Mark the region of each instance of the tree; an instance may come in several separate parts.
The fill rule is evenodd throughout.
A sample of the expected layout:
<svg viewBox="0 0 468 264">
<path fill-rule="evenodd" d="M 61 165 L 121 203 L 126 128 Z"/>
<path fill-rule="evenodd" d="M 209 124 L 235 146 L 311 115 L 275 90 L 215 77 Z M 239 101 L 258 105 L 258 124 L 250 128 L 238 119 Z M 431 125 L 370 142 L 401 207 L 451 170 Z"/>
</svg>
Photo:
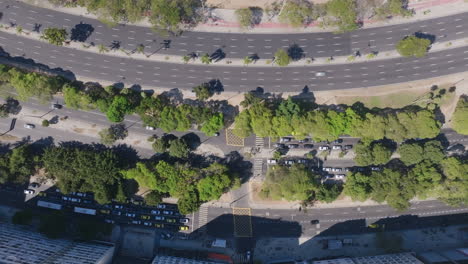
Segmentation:
<svg viewBox="0 0 468 264">
<path fill-rule="evenodd" d="M 13 215 L 12 219 L 12 223 L 18 225 L 27 225 L 31 224 L 33 217 L 33 213 L 31 210 L 27 209 L 26 210 L 18 211 Z"/>
<path fill-rule="evenodd" d="M 43 31 L 43 35 L 40 37 L 42 38 L 49 42 L 51 44 L 59 46 L 62 46 L 66 39 L 67 39 L 68 35 L 67 31 L 65 29 L 55 28 L 47 28 Z"/>
<path fill-rule="evenodd" d="M 202 63 L 206 64 L 210 64 L 212 61 L 211 56 L 210 58 L 209 54 L 206 53 L 200 57 Z"/>
<path fill-rule="evenodd" d="M 381 143 L 372 143 L 368 145 L 364 144 L 361 142 L 355 146 L 355 151 L 356 155 L 355 158 L 355 162 L 360 166 L 376 165 L 385 164 L 389 161 L 392 154 L 392 152 L 390 148 Z"/>
<path fill-rule="evenodd" d="M 61 211 L 59 212 L 54 212 L 47 214 L 42 215 L 40 219 L 39 231 L 49 238 L 56 239 L 65 234 L 66 226 L 66 219 L 63 213 Z"/>
<path fill-rule="evenodd" d="M 408 173 L 408 177 L 412 179 L 416 180 L 415 189 L 416 194 L 422 198 L 426 198 L 429 193 L 434 190 L 435 186 L 439 184 L 442 178 L 442 174 L 437 167 L 437 165 L 433 164 L 428 160 L 422 162 L 415 165 Z"/>
<path fill-rule="evenodd" d="M 312 196 L 313 192 L 317 187 L 317 183 L 315 180 L 316 175 L 314 175 L 311 171 L 306 169 L 303 165 L 295 164 L 289 168 L 282 166 L 272 166 L 267 172 L 266 179 L 262 187 L 262 192 L 264 196 L 277 200 L 283 198 L 289 201 L 299 200 L 303 201 L 307 200 Z"/>
<path fill-rule="evenodd" d="M 203 83 L 203 84 L 197 86 L 193 88 L 193 91 L 196 95 L 197 99 L 202 101 L 206 100 L 212 96 L 214 94 L 210 86 L 211 85 L 207 83 Z"/>
<path fill-rule="evenodd" d="M 128 131 L 124 124 L 114 124 L 116 125 L 112 125 L 108 128 L 103 129 L 98 133 L 103 144 L 110 145 L 114 144 L 117 140 L 121 140 L 127 137 L 128 135 Z"/>
<path fill-rule="evenodd" d="M 8 72 L 10 84 L 15 88 L 18 95 L 18 99 L 23 101 L 27 101 L 30 97 L 34 96 L 40 99 L 40 101 L 45 102 L 50 101 L 53 94 L 57 93 L 61 88 L 64 82 L 64 78 L 57 76 L 48 76 L 39 74 L 34 72 L 26 73 L 15 68 L 11 68 Z"/>
<path fill-rule="evenodd" d="M 119 173 L 126 164 L 116 156 L 112 151 L 104 149 L 95 149 L 90 146 L 78 147 L 65 147 L 51 147 L 46 149 L 42 157 L 42 162 L 48 177 L 57 181 L 57 185 L 63 193 L 76 192 L 93 192 L 96 201 L 102 204 L 108 203 L 115 197 L 118 184 Z"/>
<path fill-rule="evenodd" d="M 245 57 L 244 57 L 243 61 L 244 65 L 247 65 L 253 63 L 254 60 L 253 59 L 251 56 L 247 56 Z"/>
<path fill-rule="evenodd" d="M 101 44 L 100 45 L 99 43 L 98 48 L 99 53 L 104 53 L 109 52 L 109 50 L 105 45 Z"/>
<path fill-rule="evenodd" d="M 442 170 L 445 177 L 443 184 L 439 187 L 437 191 L 441 200 L 448 204 L 452 206 L 463 206 L 468 204 L 468 163 L 459 159 L 455 157 L 449 157 L 444 159 L 441 163 Z"/>
<path fill-rule="evenodd" d="M 242 9 L 237 9 L 235 12 L 235 14 L 239 23 L 242 28 L 247 28 L 251 27 L 254 23 L 254 10 L 251 8 L 240 8 Z"/>
<path fill-rule="evenodd" d="M 371 185 L 371 177 L 367 175 L 360 173 L 351 173 L 347 178 L 346 183 L 345 183 L 343 192 L 354 200 L 360 201 L 364 201 L 368 199 L 369 198 L 372 191 Z"/>
<path fill-rule="evenodd" d="M 209 167 L 204 169 L 205 177 L 197 183 L 197 187 L 199 195 L 199 199 L 202 201 L 206 201 L 215 200 L 219 199 L 222 194 L 232 185 L 232 180 L 229 176 L 227 167 L 218 163 L 212 163 Z"/>
<path fill-rule="evenodd" d="M 174 139 L 176 140 L 172 140 L 169 144 L 170 145 L 168 151 L 169 151 L 169 155 L 174 157 L 181 158 L 188 158 L 190 151 L 188 146 L 184 140 L 182 139 Z"/>
<path fill-rule="evenodd" d="M 157 153 L 162 153 L 166 152 L 169 147 L 169 143 L 167 139 L 164 137 L 159 137 L 158 139 L 157 137 L 152 145 L 153 150 Z"/>
<path fill-rule="evenodd" d="M 344 32 L 356 30 L 358 28 L 357 19 L 356 5 L 355 1 L 351 0 L 332 0 L 326 3 L 326 8 L 327 14 L 332 16 L 336 19 L 331 23 L 336 25 L 340 32 Z"/>
<path fill-rule="evenodd" d="M 145 46 L 143 44 L 139 44 L 136 49 L 136 52 L 142 54 L 144 54 Z"/>
<path fill-rule="evenodd" d="M 0 183 L 9 183 L 24 184 L 29 182 L 30 176 L 34 174 L 36 162 L 32 153 L 31 146 L 27 144 L 24 144 L 3 155 L 0 155 Z"/>
<path fill-rule="evenodd" d="M 7 106 L 6 104 L 2 104 L 1 106 L 0 104 L 0 118 L 5 118 L 9 116 L 9 112 L 7 110 Z"/>
<path fill-rule="evenodd" d="M 198 20 L 196 9 L 200 7 L 200 3 L 195 0 L 151 0 L 151 12 L 150 21 L 156 29 L 177 34 L 180 30 L 180 25 L 183 23 L 191 24 L 195 24 Z"/>
<path fill-rule="evenodd" d="M 415 196 L 415 180 L 409 177 L 404 173 L 400 171 L 385 168 L 383 171 L 376 171 L 372 172 L 371 179 L 371 186 L 372 190 L 371 197 L 374 201 L 381 202 L 387 201 L 389 205 L 397 210 L 402 211 L 406 209 L 410 206 L 409 200 Z"/>
<path fill-rule="evenodd" d="M 41 125 L 45 127 L 47 127 L 51 124 L 50 123 L 48 120 L 44 119 L 44 121 L 43 119 Z"/>
<path fill-rule="evenodd" d="M 311 22 L 313 11 L 312 5 L 309 1 L 299 0 L 295 0 L 291 1 L 286 1 L 279 16 L 279 22 L 289 24 L 295 27 L 300 27 Z"/>
<path fill-rule="evenodd" d="M 218 113 L 216 114 L 215 114 L 207 121 L 203 124 L 200 130 L 208 136 L 213 136 L 218 132 L 224 127 L 224 116 L 222 113 Z"/>
<path fill-rule="evenodd" d="M 131 113 L 133 109 L 133 108 L 130 102 L 127 98 L 127 97 L 120 95 L 116 96 L 115 96 L 113 100 L 106 113 L 106 115 L 109 120 L 113 122 L 122 122 L 124 119 L 125 115 Z"/>
<path fill-rule="evenodd" d="M 315 198 L 319 201 L 324 201 L 322 202 L 330 203 L 336 200 L 341 193 L 342 189 L 341 185 L 335 184 L 332 185 L 319 185 L 318 190 L 317 189 Z"/>
<path fill-rule="evenodd" d="M 91 97 L 91 96 L 85 93 L 77 87 L 68 83 L 65 83 L 62 88 L 62 92 L 64 97 L 65 105 L 70 108 L 75 109 L 79 109 L 88 110 L 96 108 Z"/>
<path fill-rule="evenodd" d="M 427 141 L 424 145 L 424 151 L 423 156 L 425 160 L 429 161 L 434 164 L 438 164 L 443 160 L 445 156 L 444 149 L 440 141 L 436 140 L 430 140 L 432 141 Z"/>
<path fill-rule="evenodd" d="M 418 58 L 423 57 L 425 56 L 432 42 L 428 39 L 422 38 L 420 38 L 416 36 L 408 36 L 398 42 L 396 46 L 396 49 L 401 56 L 406 57 L 411 57 L 413 56 Z"/>
<path fill-rule="evenodd" d="M 140 187 L 148 188 L 152 190 L 156 190 L 160 192 L 169 192 L 164 183 L 164 180 L 160 177 L 155 168 L 152 164 L 141 162 L 137 162 L 135 168 L 121 171 L 121 173 L 125 179 L 132 179 L 136 181 Z"/>
<path fill-rule="evenodd" d="M 288 54 L 284 49 L 279 49 L 275 52 L 274 56 L 275 60 L 275 63 L 279 66 L 283 67 L 289 65 L 291 59 Z"/>
<path fill-rule="evenodd" d="M 183 195 L 183 196 L 179 198 L 178 203 L 177 201 L 179 212 L 182 214 L 189 214 L 198 210 L 200 205 L 200 203 L 198 199 L 197 193 L 192 191 L 193 192 L 188 192 Z"/>
<path fill-rule="evenodd" d="M 376 9 L 375 11 L 378 18 L 382 19 L 393 16 L 397 16 L 399 15 L 405 17 L 410 16 L 413 14 L 411 10 L 408 10 L 404 8 L 405 3 L 401 0 L 389 0 L 382 6 Z"/>
<path fill-rule="evenodd" d="M 162 201 L 162 194 L 156 191 L 151 191 L 150 193 L 146 194 L 144 198 L 147 205 L 151 206 L 155 206 L 161 203 Z"/>
<path fill-rule="evenodd" d="M 408 166 L 419 163 L 423 160 L 423 149 L 419 144 L 415 143 L 404 143 L 399 147 L 398 151 L 400 155 L 400 160 L 407 166 Z"/>
<path fill-rule="evenodd" d="M 459 99 L 451 120 L 453 129 L 458 133 L 465 135 L 468 135 L 468 96 L 461 96 Z"/>
</svg>

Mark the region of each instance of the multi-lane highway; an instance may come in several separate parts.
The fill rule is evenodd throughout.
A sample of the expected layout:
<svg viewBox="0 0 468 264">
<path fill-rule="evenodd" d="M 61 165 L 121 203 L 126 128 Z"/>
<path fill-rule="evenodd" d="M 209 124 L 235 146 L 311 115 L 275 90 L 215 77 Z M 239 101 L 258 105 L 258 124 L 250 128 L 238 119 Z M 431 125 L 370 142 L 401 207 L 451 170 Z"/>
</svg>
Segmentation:
<svg viewBox="0 0 468 264">
<path fill-rule="evenodd" d="M 419 31 L 434 35 L 436 40 L 448 41 L 460 38 L 468 37 L 468 31 L 464 30 L 468 27 L 468 12 L 455 15 L 411 23 L 359 30 L 354 32 L 342 34 L 335 34 L 330 32 L 318 33 L 284 34 L 248 34 L 226 33 L 196 32 L 185 32 L 179 37 L 171 37 L 159 35 L 149 28 L 129 25 L 119 25 L 111 28 L 95 19 L 58 12 L 25 4 L 14 0 L 0 0 L 0 10 L 3 10 L 3 17 L 1 22 L 20 25 L 27 30 L 32 30 L 40 24 L 39 30 L 49 27 L 66 27 L 69 31 L 81 23 L 92 26 L 92 32 L 86 40 L 87 43 L 109 45 L 114 41 L 119 41 L 121 47 L 128 50 L 135 50 L 138 45 L 143 44 L 148 54 L 155 52 L 172 55 L 185 55 L 192 52 L 213 54 L 219 48 L 225 53 L 227 58 L 242 58 L 248 55 L 256 54 L 262 59 L 270 59 L 278 48 L 287 48 L 296 43 L 303 51 L 305 56 L 311 58 L 347 55 L 354 51 L 365 53 L 372 51 L 382 52 L 394 49 L 395 43 L 405 36 Z M 163 40 L 169 40 L 170 44 L 168 49 L 161 51 Z"/>
<path fill-rule="evenodd" d="M 202 82 L 219 78 L 225 91 L 249 91 L 261 86 L 268 92 L 301 92 L 306 85 L 311 91 L 341 89 L 374 86 L 423 79 L 455 73 L 468 71 L 468 50 L 464 47 L 449 49 L 439 52 L 429 53 L 425 58 L 397 58 L 385 60 L 349 64 L 302 67 L 227 67 L 192 65 L 148 61 L 104 55 L 63 47 L 59 47 L 35 40 L 1 32 L 0 37 L 0 46 L 12 56 L 19 56 L 33 59 L 37 62 L 48 65 L 52 68 L 60 68 L 71 71 L 78 76 L 94 80 L 104 80 L 116 82 L 123 82 L 128 85 L 137 84 L 147 87 L 174 88 L 189 89 Z M 320 71 L 326 72 L 326 76 L 318 77 L 314 74 Z"/>
</svg>

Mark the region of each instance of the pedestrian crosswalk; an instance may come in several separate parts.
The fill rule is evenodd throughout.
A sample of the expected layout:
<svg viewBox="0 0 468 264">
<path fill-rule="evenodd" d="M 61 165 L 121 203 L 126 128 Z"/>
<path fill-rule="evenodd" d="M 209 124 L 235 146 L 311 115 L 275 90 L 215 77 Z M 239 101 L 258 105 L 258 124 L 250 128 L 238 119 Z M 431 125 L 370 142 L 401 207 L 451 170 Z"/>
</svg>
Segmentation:
<svg viewBox="0 0 468 264">
<path fill-rule="evenodd" d="M 205 206 L 201 206 L 199 211 L 198 212 L 198 231 L 204 234 L 206 233 L 206 227 L 208 220 L 208 207 Z"/>
<path fill-rule="evenodd" d="M 255 142 L 255 146 L 261 148 L 265 147 L 264 146 L 264 138 L 256 136 Z"/>
<path fill-rule="evenodd" d="M 263 164 L 264 160 L 260 158 L 256 158 L 254 159 L 253 168 L 253 176 L 256 177 L 260 177 L 263 173 Z"/>
</svg>

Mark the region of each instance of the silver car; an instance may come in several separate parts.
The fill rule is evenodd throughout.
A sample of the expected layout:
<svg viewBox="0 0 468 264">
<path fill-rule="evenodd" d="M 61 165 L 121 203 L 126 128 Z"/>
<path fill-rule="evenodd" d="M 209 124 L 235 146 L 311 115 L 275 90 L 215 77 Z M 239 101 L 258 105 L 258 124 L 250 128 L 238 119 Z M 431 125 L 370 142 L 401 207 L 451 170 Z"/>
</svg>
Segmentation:
<svg viewBox="0 0 468 264">
<path fill-rule="evenodd" d="M 317 77 L 322 77 L 326 75 L 326 72 L 325 72 L 319 71 L 321 72 L 316 72 L 315 75 Z"/>
</svg>

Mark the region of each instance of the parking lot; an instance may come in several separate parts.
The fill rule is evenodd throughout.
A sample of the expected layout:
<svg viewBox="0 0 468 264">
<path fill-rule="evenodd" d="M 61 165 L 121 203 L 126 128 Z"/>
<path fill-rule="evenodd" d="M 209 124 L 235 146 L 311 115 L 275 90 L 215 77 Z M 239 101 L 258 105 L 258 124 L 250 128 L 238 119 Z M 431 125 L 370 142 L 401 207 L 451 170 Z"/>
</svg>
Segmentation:
<svg viewBox="0 0 468 264">
<path fill-rule="evenodd" d="M 156 206 L 149 206 L 140 200 L 132 200 L 125 203 L 112 202 L 111 204 L 107 204 L 101 205 L 96 202 L 92 193 L 77 192 L 73 192 L 69 194 L 62 194 L 59 189 L 54 187 L 43 191 L 38 190 L 42 187 L 32 184 L 26 190 L 33 190 L 35 193 L 26 194 L 27 199 L 34 205 L 51 209 L 68 211 L 81 214 L 94 215 L 103 221 L 110 224 L 125 224 L 129 225 L 176 232 L 187 232 L 191 231 L 190 224 L 192 220 L 179 212 L 176 204 L 161 203 Z"/>
</svg>

